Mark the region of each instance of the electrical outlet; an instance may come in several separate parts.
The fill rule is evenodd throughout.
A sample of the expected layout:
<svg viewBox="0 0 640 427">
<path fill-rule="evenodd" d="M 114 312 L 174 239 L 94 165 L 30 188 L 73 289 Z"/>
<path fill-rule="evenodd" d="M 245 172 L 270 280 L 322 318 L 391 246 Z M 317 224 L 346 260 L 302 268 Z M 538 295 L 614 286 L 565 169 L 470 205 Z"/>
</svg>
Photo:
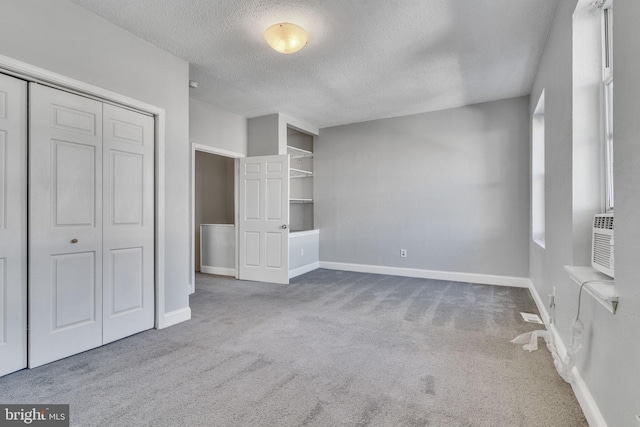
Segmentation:
<svg viewBox="0 0 640 427">
<path fill-rule="evenodd" d="M 556 288 L 554 285 L 553 288 L 552 293 L 548 295 L 548 306 L 550 310 L 550 311 L 554 309 L 556 301 L 555 302 L 556 296 Z M 550 314 L 552 314 L 551 311 Z"/>
<path fill-rule="evenodd" d="M 301 248 L 300 251 L 300 255 L 303 256 L 304 256 L 304 248 Z"/>
<path fill-rule="evenodd" d="M 400 257 L 405 258 L 407 257 L 407 250 L 405 249 L 401 249 L 400 252 Z"/>
</svg>

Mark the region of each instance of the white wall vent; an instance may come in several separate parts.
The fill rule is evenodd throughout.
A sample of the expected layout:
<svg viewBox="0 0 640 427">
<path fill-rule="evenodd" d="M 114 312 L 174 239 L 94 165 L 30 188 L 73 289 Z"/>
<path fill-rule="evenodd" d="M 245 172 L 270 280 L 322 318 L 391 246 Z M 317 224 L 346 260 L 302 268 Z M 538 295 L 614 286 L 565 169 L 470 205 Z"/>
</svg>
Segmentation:
<svg viewBox="0 0 640 427">
<path fill-rule="evenodd" d="M 595 215 L 594 220 L 592 239 L 592 267 L 613 278 L 614 276 L 614 215 L 612 214 L 601 214 Z"/>
</svg>

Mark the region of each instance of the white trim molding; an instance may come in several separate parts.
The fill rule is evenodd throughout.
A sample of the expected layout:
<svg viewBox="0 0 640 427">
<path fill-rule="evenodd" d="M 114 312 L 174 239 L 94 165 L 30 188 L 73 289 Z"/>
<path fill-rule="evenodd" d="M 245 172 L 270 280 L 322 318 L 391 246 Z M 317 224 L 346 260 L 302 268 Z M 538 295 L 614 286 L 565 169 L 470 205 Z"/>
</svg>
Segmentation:
<svg viewBox="0 0 640 427">
<path fill-rule="evenodd" d="M 221 267 L 207 266 L 201 265 L 201 273 L 235 277 L 237 269 L 233 268 L 227 268 Z"/>
<path fill-rule="evenodd" d="M 155 214 L 155 273 L 156 277 L 155 296 L 155 325 L 156 329 L 160 329 L 161 320 L 165 315 L 165 270 L 166 266 L 165 259 L 165 113 L 164 110 L 156 115 L 155 125 L 156 145 L 155 156 L 156 160 L 155 169 L 155 193 L 156 197 Z"/>
<path fill-rule="evenodd" d="M 578 371 L 577 367 L 574 367 L 572 371 L 573 379 L 571 386 L 581 407 L 590 427 L 608 427 L 606 422 L 599 409 L 587 385 Z M 556 332 L 556 343 L 559 342 L 558 337 Z"/>
<path fill-rule="evenodd" d="M 550 315 L 546 305 L 534 287 L 532 282 L 529 278 L 528 283 L 528 287 L 531 294 L 537 307 L 545 326 L 549 326 L 551 322 Z"/>
<path fill-rule="evenodd" d="M 529 288 L 529 278 L 494 275 L 454 272 L 420 269 L 382 266 L 333 262 L 320 261 L 320 268 L 376 274 L 382 274 L 398 276 L 440 280 L 453 281 L 502 286 L 525 288 Z"/>
<path fill-rule="evenodd" d="M 599 409 L 588 387 L 575 365 L 570 373 L 573 379 L 571 386 L 581 408 L 588 422 L 590 427 L 608 427 L 606 422 Z M 550 323 L 549 313 L 545 304 L 531 281 L 529 279 L 529 289 L 544 322 L 546 327 L 553 336 L 555 347 L 560 358 L 564 358 L 567 353 L 566 346 L 563 341 L 554 324 Z"/>
<path fill-rule="evenodd" d="M 5 73 L 33 82 L 35 82 L 73 92 L 87 97 L 97 99 L 103 102 L 110 102 L 122 106 L 128 107 L 154 116 L 160 113 L 164 113 L 164 109 L 137 100 L 78 80 L 38 67 L 23 62 L 0 54 L 0 69 Z"/>
<path fill-rule="evenodd" d="M 218 148 L 207 145 L 195 143 L 191 143 L 191 156 L 190 173 L 191 177 L 190 184 L 190 200 L 191 210 L 189 230 L 190 230 L 190 252 L 189 256 L 191 269 L 189 286 L 191 294 L 195 293 L 195 238 L 193 234 L 195 231 L 195 172 L 195 161 L 196 151 L 208 153 L 236 159 L 243 158 L 247 156 L 245 154 L 228 150 Z M 238 189 L 237 185 L 238 175 L 238 165 L 236 160 L 234 175 L 234 198 L 235 223 L 238 224 Z M 238 254 L 236 249 L 236 266 L 235 270 L 232 274 L 220 273 L 209 273 L 201 268 L 201 273 L 212 274 L 218 274 L 232 276 L 238 279 L 238 271 L 237 264 Z M 238 233 L 236 227 L 236 234 L 235 243 L 238 248 Z"/>
<path fill-rule="evenodd" d="M 217 148 L 206 145 L 194 143 L 191 143 L 192 149 L 195 151 L 200 151 L 227 157 L 233 158 L 237 158 L 246 157 L 245 155 L 241 153 L 228 150 L 222 149 Z"/>
<path fill-rule="evenodd" d="M 163 317 L 160 320 L 157 329 L 163 329 L 191 319 L 191 310 L 189 306 L 184 308 L 165 313 Z"/>
<path fill-rule="evenodd" d="M 293 278 L 320 268 L 320 264 L 319 262 L 315 262 L 315 263 L 308 264 L 304 266 L 300 267 L 294 269 L 289 271 L 289 279 Z"/>
</svg>

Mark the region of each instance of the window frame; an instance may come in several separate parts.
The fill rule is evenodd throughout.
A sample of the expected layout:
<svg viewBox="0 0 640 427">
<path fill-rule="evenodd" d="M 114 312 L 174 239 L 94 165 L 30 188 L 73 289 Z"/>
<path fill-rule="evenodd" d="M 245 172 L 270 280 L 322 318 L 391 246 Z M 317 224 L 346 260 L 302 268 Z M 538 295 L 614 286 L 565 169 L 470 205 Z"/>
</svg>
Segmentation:
<svg viewBox="0 0 640 427">
<path fill-rule="evenodd" d="M 613 212 L 614 208 L 614 155 L 613 146 L 614 142 L 613 137 L 613 57 L 612 53 L 613 19 L 612 0 L 607 0 L 602 4 L 601 11 L 601 19 L 602 87 L 601 103 L 602 115 L 602 141 L 603 163 L 604 185 L 604 204 L 605 212 Z"/>
<path fill-rule="evenodd" d="M 545 125 L 545 97 L 546 89 L 542 89 L 531 118 L 532 145 L 531 160 L 531 224 L 532 240 L 539 246 L 544 249 L 546 245 L 546 169 L 545 146 L 546 142 Z"/>
</svg>

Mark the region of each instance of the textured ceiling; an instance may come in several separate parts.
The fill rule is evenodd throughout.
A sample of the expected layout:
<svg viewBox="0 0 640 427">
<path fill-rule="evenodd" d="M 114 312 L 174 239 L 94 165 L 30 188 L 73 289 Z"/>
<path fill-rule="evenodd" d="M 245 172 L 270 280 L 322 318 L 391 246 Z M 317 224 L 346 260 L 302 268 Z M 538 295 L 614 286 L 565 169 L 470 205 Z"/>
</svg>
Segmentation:
<svg viewBox="0 0 640 427">
<path fill-rule="evenodd" d="M 280 112 L 321 127 L 436 110 L 529 94 L 557 0 L 96 0 L 70 0 L 117 25 L 190 63 L 190 78 L 199 82 L 199 87 L 190 91 L 192 97 L 232 112 L 248 117 Z M 309 44 L 297 54 L 285 55 L 272 51 L 264 41 L 262 33 L 271 24 L 284 21 L 296 23 L 309 31 Z"/>
</svg>

